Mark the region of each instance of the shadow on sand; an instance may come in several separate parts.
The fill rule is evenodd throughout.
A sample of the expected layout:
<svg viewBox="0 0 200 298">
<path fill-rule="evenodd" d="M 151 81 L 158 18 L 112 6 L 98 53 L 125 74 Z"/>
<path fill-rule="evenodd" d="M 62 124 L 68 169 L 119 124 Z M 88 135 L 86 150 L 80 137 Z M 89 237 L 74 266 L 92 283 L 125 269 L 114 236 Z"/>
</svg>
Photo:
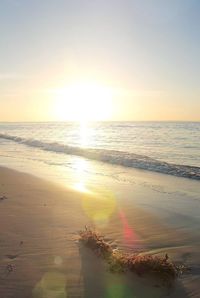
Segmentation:
<svg viewBox="0 0 200 298">
<path fill-rule="evenodd" d="M 84 298 L 150 298 L 179 297 L 184 298 L 188 297 L 183 288 L 177 283 L 174 287 L 168 288 L 164 287 L 161 283 L 151 278 L 140 277 L 132 273 L 110 273 L 107 263 L 98 257 L 88 248 L 80 244 L 79 246 L 79 250 L 81 261 L 81 276 L 83 280 L 84 294 Z"/>
</svg>

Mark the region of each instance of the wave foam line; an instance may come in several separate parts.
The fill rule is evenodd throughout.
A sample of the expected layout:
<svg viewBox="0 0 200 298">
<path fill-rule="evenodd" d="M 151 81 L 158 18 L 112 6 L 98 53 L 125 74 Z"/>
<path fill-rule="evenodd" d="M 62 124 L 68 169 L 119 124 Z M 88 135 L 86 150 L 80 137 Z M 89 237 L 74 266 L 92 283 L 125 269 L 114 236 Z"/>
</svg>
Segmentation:
<svg viewBox="0 0 200 298">
<path fill-rule="evenodd" d="M 114 150 L 99 149 L 89 148 L 84 148 L 60 144 L 55 142 L 49 143 L 33 139 L 28 139 L 20 137 L 4 134 L 0 134 L 0 138 L 12 141 L 29 146 L 52 152 L 67 154 L 72 155 L 79 156 L 90 159 L 104 162 L 112 164 L 135 168 L 157 172 L 176 176 L 189 178 L 193 179 L 200 180 L 200 167 L 173 164 L 156 160 L 147 156 L 131 153 Z"/>
</svg>

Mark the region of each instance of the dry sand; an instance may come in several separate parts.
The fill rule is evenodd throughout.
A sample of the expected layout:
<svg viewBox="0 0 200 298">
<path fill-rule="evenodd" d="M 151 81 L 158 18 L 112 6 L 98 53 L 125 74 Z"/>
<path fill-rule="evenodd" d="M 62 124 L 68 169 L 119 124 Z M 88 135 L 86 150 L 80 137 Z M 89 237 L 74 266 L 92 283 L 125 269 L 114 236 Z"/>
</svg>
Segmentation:
<svg viewBox="0 0 200 298">
<path fill-rule="evenodd" d="M 153 214 L 135 206 L 130 200 L 114 200 L 108 193 L 106 199 L 101 200 L 100 196 L 85 194 L 68 189 L 27 174 L 21 173 L 5 168 L 0 168 L 0 197 L 6 196 L 0 200 L 0 298 L 61 298 L 72 297 L 127 298 L 132 297 L 136 298 L 179 297 L 200 297 L 199 290 L 200 286 L 200 269 L 198 265 L 200 260 L 198 246 L 193 244 L 194 237 L 182 231 L 177 231 L 169 227 Z M 157 248 L 157 243 L 162 244 L 163 249 L 151 251 L 151 253 L 168 253 L 176 261 L 185 261 L 189 258 L 194 266 L 191 272 L 180 278 L 170 290 L 162 287 L 158 281 L 145 277 L 141 277 L 131 274 L 114 274 L 110 273 L 105 263 L 87 249 L 78 245 L 76 236 L 79 230 L 83 229 L 85 225 L 96 226 L 99 231 L 105 234 L 111 244 L 130 251 L 134 248 L 138 250 L 153 247 Z"/>
</svg>

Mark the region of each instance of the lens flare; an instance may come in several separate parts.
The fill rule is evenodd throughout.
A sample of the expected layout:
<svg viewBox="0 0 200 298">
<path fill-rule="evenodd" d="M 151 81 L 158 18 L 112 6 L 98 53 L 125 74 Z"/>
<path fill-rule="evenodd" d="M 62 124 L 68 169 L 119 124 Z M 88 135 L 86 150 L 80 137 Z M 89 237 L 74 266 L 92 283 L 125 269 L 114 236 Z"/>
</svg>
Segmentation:
<svg viewBox="0 0 200 298">
<path fill-rule="evenodd" d="M 119 277 L 118 279 L 114 281 L 112 280 L 108 280 L 107 283 L 108 283 L 106 291 L 106 298 L 136 298 L 136 297 L 133 293 L 132 289 L 130 289 L 128 285 L 125 284 L 123 279 L 120 280 Z"/>
<path fill-rule="evenodd" d="M 54 259 L 54 261 L 55 265 L 60 266 L 62 265 L 63 261 L 63 260 L 60 256 L 56 256 Z"/>
<path fill-rule="evenodd" d="M 45 274 L 41 280 L 36 286 L 33 291 L 33 297 L 36 298 L 67 298 L 66 285 L 66 278 L 64 274 L 57 272 L 49 272 Z"/>
<path fill-rule="evenodd" d="M 119 217 L 121 221 L 123 228 L 123 235 L 126 246 L 127 245 L 132 247 L 136 245 L 136 243 L 138 240 L 138 238 L 136 234 L 132 228 L 129 224 L 125 214 L 124 211 L 120 210 L 119 211 Z"/>
<path fill-rule="evenodd" d="M 95 189 L 93 192 L 91 189 L 91 194 L 88 194 L 82 197 L 82 205 L 83 209 L 89 218 L 92 219 L 95 224 L 99 226 L 105 226 L 108 222 L 116 207 L 116 201 L 114 195 L 110 191 L 103 189 L 98 189 L 100 190 Z"/>
</svg>

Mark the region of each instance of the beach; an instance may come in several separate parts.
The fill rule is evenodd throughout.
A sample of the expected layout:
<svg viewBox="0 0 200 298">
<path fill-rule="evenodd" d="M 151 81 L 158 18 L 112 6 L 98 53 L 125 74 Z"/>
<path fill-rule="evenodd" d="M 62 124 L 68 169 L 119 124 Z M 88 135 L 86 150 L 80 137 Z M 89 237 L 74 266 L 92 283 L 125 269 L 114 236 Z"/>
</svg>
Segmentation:
<svg viewBox="0 0 200 298">
<path fill-rule="evenodd" d="M 36 0 L 1 0 L 0 5 L 0 30 L 1 34 L 0 71 L 0 298 L 200 298 L 200 90 L 199 85 L 200 69 L 200 1 L 175 0 L 171 1 L 145 0 L 104 1 Z"/>
<path fill-rule="evenodd" d="M 130 185 L 110 186 L 109 190 L 102 190 L 102 186 L 90 193 L 83 190 L 76 191 L 65 185 L 58 184 L 24 173 L 1 167 L 0 172 L 1 221 L 0 258 L 1 262 L 0 271 L 0 297 L 13 297 L 17 298 L 34 297 L 150 297 L 199 297 L 199 286 L 200 276 L 199 267 L 200 255 L 199 250 L 200 238 L 198 230 L 199 218 L 190 212 L 189 207 L 199 206 L 198 193 L 198 181 L 135 170 L 135 184 L 130 191 Z M 119 274 L 109 272 L 107 265 L 90 250 L 81 246 L 77 241 L 78 231 L 82 230 L 86 225 L 102 233 L 113 247 L 129 252 L 133 251 L 161 255 L 167 253 L 173 261 L 185 263 L 191 270 L 178 279 L 172 288 L 163 287 L 159 282 L 147 277 L 140 277 L 131 273 Z M 167 205 L 173 204 L 172 200 L 176 201 L 171 212 L 171 218 L 167 212 Z M 163 183 L 171 185 L 171 192 L 165 193 Z M 152 184 L 160 178 L 160 188 Z M 188 203 L 189 196 L 193 196 L 193 201 Z M 176 193 L 172 191 L 172 186 L 176 188 Z M 151 184 L 151 190 L 148 186 L 147 180 Z M 179 213 L 174 207 L 179 206 Z M 165 209 L 160 208 L 165 204 Z M 187 209 L 187 217 L 185 213 Z"/>
</svg>

